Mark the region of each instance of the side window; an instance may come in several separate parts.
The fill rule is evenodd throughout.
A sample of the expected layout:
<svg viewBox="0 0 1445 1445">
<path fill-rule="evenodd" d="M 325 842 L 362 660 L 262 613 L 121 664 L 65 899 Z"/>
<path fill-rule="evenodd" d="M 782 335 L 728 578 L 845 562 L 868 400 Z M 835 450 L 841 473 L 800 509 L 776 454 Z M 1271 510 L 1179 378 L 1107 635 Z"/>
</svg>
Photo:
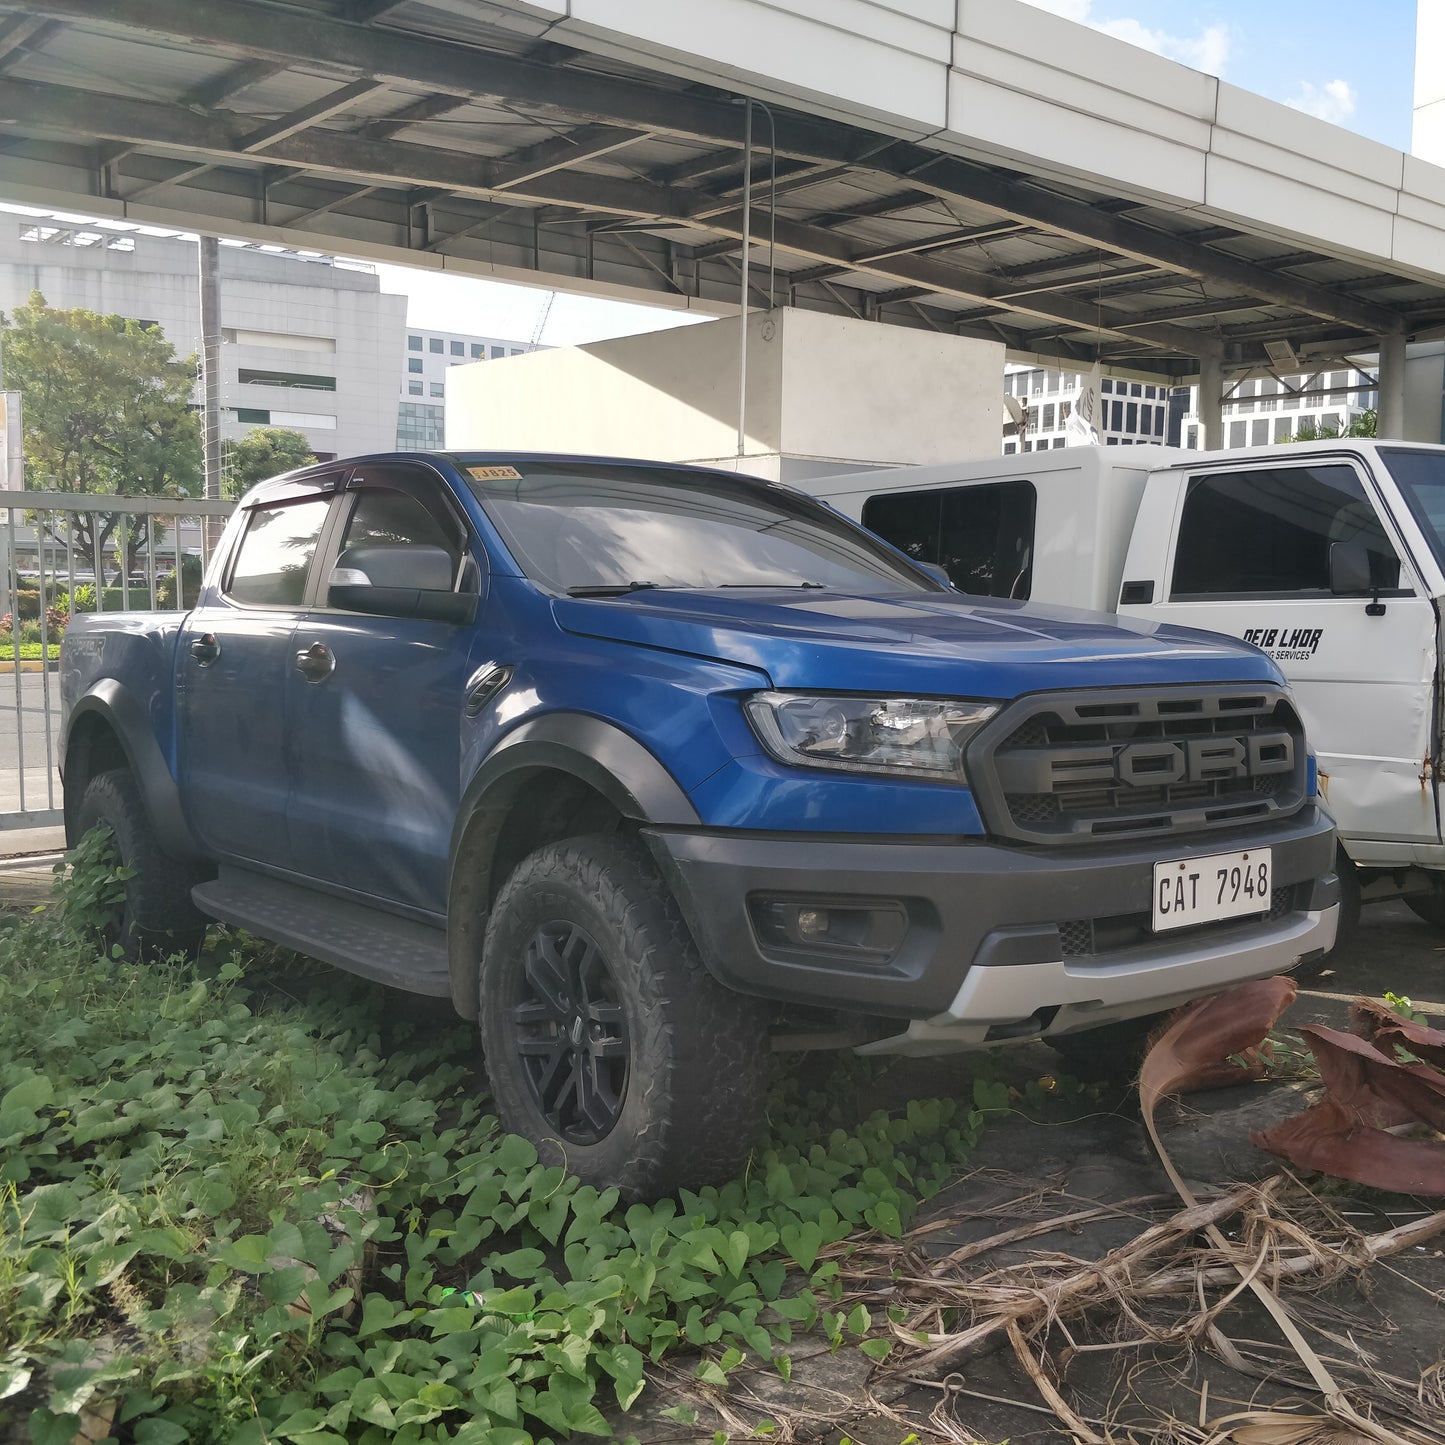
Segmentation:
<svg viewBox="0 0 1445 1445">
<path fill-rule="evenodd" d="M 250 605 L 300 607 L 304 596 L 309 569 L 331 500 L 324 498 L 253 509 L 232 568 L 227 593 L 233 600 Z"/>
<path fill-rule="evenodd" d="M 433 474 L 414 468 L 376 467 L 357 474 L 362 486 L 351 493 L 352 508 L 344 529 L 335 562 L 336 569 L 353 574 L 350 584 L 363 581 L 378 587 L 408 588 L 434 592 L 477 591 L 477 569 L 467 558 L 465 524 L 447 507 L 440 493 L 441 485 Z"/>
<path fill-rule="evenodd" d="M 868 499 L 861 514 L 864 525 L 918 561 L 941 565 L 958 590 L 976 595 L 1027 599 L 1030 595 L 1037 492 L 1031 481 L 1017 481 L 879 495 Z"/>
<path fill-rule="evenodd" d="M 406 492 L 379 487 L 362 490 L 358 495 L 342 541 L 342 551 L 354 546 L 379 545 L 424 545 L 440 547 L 448 551 L 455 561 L 460 559 L 457 541 L 416 497 Z"/>
<path fill-rule="evenodd" d="M 1330 547 L 1337 542 L 1363 542 L 1369 557 L 1372 585 L 1383 591 L 1400 586 L 1400 561 L 1355 471 L 1347 465 L 1319 465 L 1209 474 L 1192 478 L 1187 487 L 1173 572 L 1171 596 L 1177 600 L 1257 594 L 1330 594 Z"/>
</svg>

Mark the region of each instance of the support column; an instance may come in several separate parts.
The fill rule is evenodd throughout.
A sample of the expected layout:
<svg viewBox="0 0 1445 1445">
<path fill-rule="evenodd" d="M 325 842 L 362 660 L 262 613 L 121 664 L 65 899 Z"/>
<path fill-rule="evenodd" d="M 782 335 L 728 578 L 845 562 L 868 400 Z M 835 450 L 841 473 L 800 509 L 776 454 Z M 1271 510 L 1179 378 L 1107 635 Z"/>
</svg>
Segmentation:
<svg viewBox="0 0 1445 1445">
<path fill-rule="evenodd" d="M 221 392 L 220 361 L 222 338 L 220 307 L 220 267 L 218 238 L 202 234 L 199 239 L 199 309 L 202 345 L 201 355 L 203 468 L 205 498 L 209 500 L 220 500 L 222 487 L 220 404 Z M 223 519 L 209 516 L 203 520 L 203 557 L 209 558 L 218 543 L 223 525 Z"/>
<path fill-rule="evenodd" d="M 1217 356 L 1200 357 L 1198 414 L 1203 450 L 1221 450 L 1224 444 L 1222 407 L 1223 379 L 1222 360 Z"/>
<path fill-rule="evenodd" d="M 1378 394 L 1377 435 L 1382 438 L 1401 439 L 1406 435 L 1406 341 L 1403 333 L 1394 333 L 1380 339 L 1378 378 Z"/>
</svg>

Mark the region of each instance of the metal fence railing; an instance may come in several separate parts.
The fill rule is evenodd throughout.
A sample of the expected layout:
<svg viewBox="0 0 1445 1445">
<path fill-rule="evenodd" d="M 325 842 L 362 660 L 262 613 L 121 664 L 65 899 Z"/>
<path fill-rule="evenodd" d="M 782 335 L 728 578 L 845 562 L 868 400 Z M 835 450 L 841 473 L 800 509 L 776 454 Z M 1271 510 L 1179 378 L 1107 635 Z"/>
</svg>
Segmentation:
<svg viewBox="0 0 1445 1445">
<path fill-rule="evenodd" d="M 0 713 L 0 832 L 52 826 L 63 822 L 58 764 L 60 701 L 57 667 L 60 642 L 71 617 L 83 611 L 189 610 L 222 525 L 234 502 L 38 492 L 0 493 Z"/>
</svg>

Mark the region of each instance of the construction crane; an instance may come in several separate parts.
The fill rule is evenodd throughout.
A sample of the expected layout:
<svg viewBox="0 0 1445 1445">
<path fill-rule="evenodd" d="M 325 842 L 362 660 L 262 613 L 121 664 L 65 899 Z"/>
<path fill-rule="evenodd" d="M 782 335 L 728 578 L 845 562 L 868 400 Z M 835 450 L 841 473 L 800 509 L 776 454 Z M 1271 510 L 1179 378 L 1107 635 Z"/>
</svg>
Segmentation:
<svg viewBox="0 0 1445 1445">
<path fill-rule="evenodd" d="M 530 343 L 530 349 L 536 349 L 538 345 L 558 292 L 554 290 L 549 292 L 533 332 Z"/>
</svg>

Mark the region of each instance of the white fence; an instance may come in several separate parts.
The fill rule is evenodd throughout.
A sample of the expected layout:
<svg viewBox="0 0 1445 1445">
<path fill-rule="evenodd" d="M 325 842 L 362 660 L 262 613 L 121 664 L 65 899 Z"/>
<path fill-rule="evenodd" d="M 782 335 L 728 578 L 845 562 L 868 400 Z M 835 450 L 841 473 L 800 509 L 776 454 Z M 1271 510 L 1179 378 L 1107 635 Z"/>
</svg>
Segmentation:
<svg viewBox="0 0 1445 1445">
<path fill-rule="evenodd" d="M 63 821 L 58 748 L 60 717 L 58 650 L 68 620 L 76 611 L 189 610 L 223 521 L 234 508 L 234 502 L 33 492 L 0 494 L 0 711 L 0 832 L 55 826 Z"/>
</svg>

